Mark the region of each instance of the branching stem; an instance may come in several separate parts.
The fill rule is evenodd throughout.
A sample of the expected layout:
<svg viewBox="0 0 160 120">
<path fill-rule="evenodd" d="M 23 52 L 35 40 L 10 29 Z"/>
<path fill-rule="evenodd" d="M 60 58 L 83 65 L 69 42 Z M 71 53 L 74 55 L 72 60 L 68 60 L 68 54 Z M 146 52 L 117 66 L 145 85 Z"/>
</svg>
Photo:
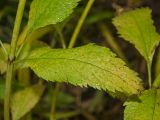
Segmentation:
<svg viewBox="0 0 160 120">
<path fill-rule="evenodd" d="M 19 36 L 20 27 L 22 19 L 25 6 L 26 0 L 19 0 L 18 10 L 17 11 L 14 27 L 12 36 L 11 45 L 9 56 L 7 68 L 6 79 L 6 89 L 5 94 L 4 109 L 4 120 L 10 120 L 10 99 L 11 89 L 11 85 L 13 77 L 13 66 L 14 68 L 13 61 L 15 60 L 15 56 L 17 44 L 18 34 Z"/>
</svg>

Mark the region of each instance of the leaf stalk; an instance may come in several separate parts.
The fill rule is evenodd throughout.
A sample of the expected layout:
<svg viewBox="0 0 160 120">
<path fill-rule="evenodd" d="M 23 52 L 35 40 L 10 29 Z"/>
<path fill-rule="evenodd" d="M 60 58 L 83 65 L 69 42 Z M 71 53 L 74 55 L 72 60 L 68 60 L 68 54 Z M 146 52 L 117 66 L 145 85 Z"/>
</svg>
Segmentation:
<svg viewBox="0 0 160 120">
<path fill-rule="evenodd" d="M 152 86 L 152 82 L 151 69 L 151 63 L 153 62 L 148 61 L 147 64 L 148 76 L 148 78 L 149 88 L 153 87 Z"/>
</svg>

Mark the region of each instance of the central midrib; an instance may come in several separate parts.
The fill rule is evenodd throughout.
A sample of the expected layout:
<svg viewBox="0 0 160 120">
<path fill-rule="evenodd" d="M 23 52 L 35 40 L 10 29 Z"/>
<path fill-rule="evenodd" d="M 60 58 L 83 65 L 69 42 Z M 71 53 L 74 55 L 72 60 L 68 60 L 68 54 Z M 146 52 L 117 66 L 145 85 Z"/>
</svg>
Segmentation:
<svg viewBox="0 0 160 120">
<path fill-rule="evenodd" d="M 98 68 L 99 69 L 104 70 L 102 71 L 109 72 L 110 74 L 114 74 L 113 75 L 118 77 L 120 79 L 125 83 L 127 84 L 127 81 L 126 83 L 125 79 L 118 75 L 114 73 L 113 72 L 100 67 L 91 63 L 79 60 L 74 59 L 62 58 L 33 58 L 31 59 L 26 59 L 15 61 L 15 64 L 18 63 L 25 61 L 39 60 L 41 59 L 42 60 L 47 60 L 45 59 L 52 60 L 63 60 L 64 59 L 65 60 L 76 61 L 81 63 L 90 65 Z M 138 88 L 134 88 L 135 90 Z M 132 85 L 132 87 L 133 87 L 133 86 Z"/>
</svg>

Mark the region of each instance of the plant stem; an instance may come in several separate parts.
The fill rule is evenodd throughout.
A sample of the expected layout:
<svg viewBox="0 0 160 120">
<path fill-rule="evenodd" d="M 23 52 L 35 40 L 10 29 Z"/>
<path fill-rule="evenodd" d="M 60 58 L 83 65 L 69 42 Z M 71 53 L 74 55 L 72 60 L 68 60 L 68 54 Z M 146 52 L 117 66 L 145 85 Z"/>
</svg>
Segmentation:
<svg viewBox="0 0 160 120">
<path fill-rule="evenodd" d="M 113 50 L 116 54 L 117 52 L 117 55 L 121 58 L 127 63 L 129 62 L 127 61 L 125 56 L 122 50 L 119 45 L 114 38 L 107 25 L 106 25 L 102 23 L 102 24 L 99 25 L 99 28 L 102 34 L 106 41 Z"/>
<path fill-rule="evenodd" d="M 80 111 L 75 110 L 75 111 L 66 112 L 62 113 L 56 113 L 56 119 L 58 120 L 59 119 L 63 119 L 72 117 L 77 115 L 80 114 Z"/>
<path fill-rule="evenodd" d="M 80 16 L 80 20 L 79 20 L 77 25 L 75 29 L 75 31 L 74 31 L 69 44 L 69 48 L 72 48 L 73 47 L 75 43 L 79 33 L 86 18 L 95 0 L 89 0 L 85 8 L 84 13 L 83 11 L 81 18 Z"/>
<path fill-rule="evenodd" d="M 11 89 L 11 85 L 13 77 L 13 66 L 14 68 L 13 62 L 15 58 L 15 54 L 16 50 L 17 42 L 18 37 L 21 23 L 24 9 L 26 1 L 27 0 L 19 0 L 18 10 L 17 11 L 16 18 L 15 22 L 12 36 L 11 45 L 9 56 L 7 71 L 6 76 L 6 89 L 5 94 L 4 109 L 4 120 L 10 120 L 10 99 Z"/>
<path fill-rule="evenodd" d="M 155 88 L 159 88 L 160 86 L 160 74 L 158 75 L 157 76 L 153 83 L 153 87 Z"/>
<path fill-rule="evenodd" d="M 58 83 L 56 83 L 52 98 L 52 102 L 50 116 L 50 120 L 55 120 L 56 118 L 55 119 L 56 115 L 55 117 L 56 112 L 55 114 L 56 110 L 56 102 L 60 87 L 60 84 Z M 60 41 L 63 49 L 66 49 L 66 45 L 64 37 L 61 30 L 60 30 L 59 26 L 55 26 L 55 28 L 60 38 Z"/>
<path fill-rule="evenodd" d="M 25 5 L 26 1 L 27 0 L 19 0 L 19 3 L 17 13 L 15 22 L 12 36 L 11 44 L 10 59 L 11 60 L 13 60 L 15 56 L 16 49 L 18 37 L 20 29 L 20 27 L 23 15 Z"/>
<path fill-rule="evenodd" d="M 151 63 L 153 62 L 149 61 L 147 63 L 148 76 L 149 88 L 153 87 L 152 86 L 152 82 L 151 69 Z"/>
<path fill-rule="evenodd" d="M 56 106 L 56 102 L 59 90 L 59 83 L 56 83 L 55 89 L 54 89 L 53 93 L 52 102 L 50 116 L 50 120 L 55 120 L 56 115 L 55 117 Z"/>
<path fill-rule="evenodd" d="M 60 29 L 58 25 L 56 26 L 55 24 L 55 28 L 57 32 L 59 35 L 61 44 L 63 49 L 67 48 L 66 47 L 66 45 L 64 37 L 61 30 Z"/>
<path fill-rule="evenodd" d="M 13 64 L 9 64 L 8 62 L 7 72 L 6 77 L 6 83 L 5 94 L 4 109 L 4 120 L 10 120 L 10 108 L 9 110 L 10 106 L 10 99 L 11 85 L 13 73 Z"/>
</svg>

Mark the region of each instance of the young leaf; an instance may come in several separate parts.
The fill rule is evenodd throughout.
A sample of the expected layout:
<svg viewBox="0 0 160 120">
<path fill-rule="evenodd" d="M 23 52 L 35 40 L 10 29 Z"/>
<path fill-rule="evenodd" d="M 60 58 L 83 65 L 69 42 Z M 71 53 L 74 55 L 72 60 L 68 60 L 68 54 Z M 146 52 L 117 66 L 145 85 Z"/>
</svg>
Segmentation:
<svg viewBox="0 0 160 120">
<path fill-rule="evenodd" d="M 89 85 L 90 86 L 99 89 L 107 90 L 111 93 L 122 93 L 128 96 L 128 95 L 137 94 L 142 90 L 142 87 L 140 79 L 138 78 L 136 73 L 135 73 L 127 67 L 123 61 L 115 56 L 109 49 L 95 45 L 91 44 L 92 45 L 88 45 L 81 47 L 69 49 L 57 49 L 43 48 L 37 49 L 31 52 L 29 56 L 25 59 L 21 60 L 15 62 L 16 65 L 22 67 L 30 67 L 38 76 L 43 78 L 43 79 L 51 81 L 64 82 L 68 82 L 74 85 L 85 86 Z"/>
<path fill-rule="evenodd" d="M 72 13 L 73 10 L 77 5 L 79 1 L 80 0 L 34 0 L 31 5 L 30 13 L 29 14 L 28 31 L 29 32 L 31 33 L 33 31 L 41 27 L 43 27 L 52 24 L 56 24 L 57 22 L 61 22 Z"/>
<path fill-rule="evenodd" d="M 43 93 L 45 87 L 41 84 L 37 84 L 37 85 L 32 86 L 25 89 L 14 94 L 11 100 L 11 107 L 12 119 L 15 120 L 19 120 L 21 118 L 33 108 L 34 108 L 34 107 L 38 102 L 40 98 Z"/>
<path fill-rule="evenodd" d="M 121 37 L 130 42 L 133 43 L 138 50 L 141 54 L 147 61 L 147 62 L 151 62 L 155 47 L 157 46 L 160 40 L 160 36 L 159 35 L 156 31 L 155 26 L 154 28 L 153 23 L 151 15 L 151 10 L 148 8 L 143 8 L 139 9 L 127 12 L 113 19 L 113 22 L 117 29 Z"/>
<path fill-rule="evenodd" d="M 144 93 L 140 96 L 138 101 L 129 101 L 125 103 L 126 108 L 125 109 L 124 116 L 124 120 L 160 120 L 160 114 L 159 116 L 160 110 L 160 91 L 159 89 L 155 90 L 157 89 L 153 89 L 149 90 L 144 91 Z"/>
</svg>

